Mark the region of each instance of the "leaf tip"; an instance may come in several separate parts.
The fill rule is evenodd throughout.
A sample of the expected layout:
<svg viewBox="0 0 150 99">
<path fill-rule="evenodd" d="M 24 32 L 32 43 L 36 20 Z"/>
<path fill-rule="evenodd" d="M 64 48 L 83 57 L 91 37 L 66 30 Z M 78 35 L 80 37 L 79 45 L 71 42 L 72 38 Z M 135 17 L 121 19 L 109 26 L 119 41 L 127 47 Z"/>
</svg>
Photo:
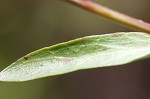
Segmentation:
<svg viewBox="0 0 150 99">
<path fill-rule="evenodd" d="M 12 74 L 6 71 L 5 70 L 5 69 L 1 71 L 0 74 L 0 81 L 3 82 L 17 82 L 17 80 L 15 80 Z"/>
</svg>

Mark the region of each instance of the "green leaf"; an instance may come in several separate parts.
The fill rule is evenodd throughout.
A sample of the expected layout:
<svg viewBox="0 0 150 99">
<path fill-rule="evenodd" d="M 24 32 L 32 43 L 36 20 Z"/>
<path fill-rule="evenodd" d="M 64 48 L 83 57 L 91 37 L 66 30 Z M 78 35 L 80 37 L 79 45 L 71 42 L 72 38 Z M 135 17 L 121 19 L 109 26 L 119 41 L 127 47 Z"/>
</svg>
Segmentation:
<svg viewBox="0 0 150 99">
<path fill-rule="evenodd" d="M 77 39 L 67 42 L 44 48 L 31 53 L 23 57 L 2 71 L 0 73 L 0 81 L 25 81 L 44 77 L 62 74 L 78 70 L 93 68 L 112 66 L 125 64 L 139 59 L 148 58 L 150 57 L 150 35 L 148 34 L 136 32 L 132 32 L 126 33 L 121 32 L 121 33 L 108 34 L 102 35 L 97 35 L 89 36 Z"/>
</svg>

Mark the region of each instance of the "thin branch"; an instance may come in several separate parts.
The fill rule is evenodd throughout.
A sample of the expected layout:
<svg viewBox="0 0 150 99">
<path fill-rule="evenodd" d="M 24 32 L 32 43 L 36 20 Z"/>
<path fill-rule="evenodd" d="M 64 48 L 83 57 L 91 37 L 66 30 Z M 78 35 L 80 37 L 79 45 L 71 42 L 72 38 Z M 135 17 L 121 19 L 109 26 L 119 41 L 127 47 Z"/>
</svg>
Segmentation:
<svg viewBox="0 0 150 99">
<path fill-rule="evenodd" d="M 110 9 L 106 7 L 99 4 L 95 3 L 90 0 L 64 0 L 62 1 L 68 2 L 75 5 L 85 9 L 86 10 L 87 10 L 94 13 L 104 17 L 113 21 L 117 22 L 121 24 L 137 30 L 144 32 L 150 33 L 150 24 L 138 19 L 134 18 L 118 12 Z"/>
</svg>

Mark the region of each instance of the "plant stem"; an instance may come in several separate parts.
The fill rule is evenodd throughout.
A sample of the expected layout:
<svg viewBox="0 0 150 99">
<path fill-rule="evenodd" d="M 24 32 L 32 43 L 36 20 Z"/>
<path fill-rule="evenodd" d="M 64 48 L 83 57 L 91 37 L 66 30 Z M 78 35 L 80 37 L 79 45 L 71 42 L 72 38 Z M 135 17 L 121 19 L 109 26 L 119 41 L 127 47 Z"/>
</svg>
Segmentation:
<svg viewBox="0 0 150 99">
<path fill-rule="evenodd" d="M 150 24 L 138 19 L 134 18 L 118 12 L 110 9 L 106 7 L 99 4 L 95 3 L 90 0 L 64 0 L 62 1 L 68 2 L 75 5 L 85 9 L 86 10 L 87 10 L 94 13 L 104 17 L 113 21 L 117 22 L 121 24 L 137 30 L 144 32 L 150 33 Z"/>
</svg>

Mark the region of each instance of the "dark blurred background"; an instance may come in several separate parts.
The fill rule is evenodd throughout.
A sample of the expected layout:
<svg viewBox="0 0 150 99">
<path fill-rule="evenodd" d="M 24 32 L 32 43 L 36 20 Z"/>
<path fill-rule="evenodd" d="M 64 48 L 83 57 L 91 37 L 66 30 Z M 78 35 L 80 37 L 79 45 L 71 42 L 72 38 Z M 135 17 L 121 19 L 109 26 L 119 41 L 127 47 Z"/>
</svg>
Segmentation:
<svg viewBox="0 0 150 99">
<path fill-rule="evenodd" d="M 134 31 L 104 19 L 98 16 L 66 3 L 65 3 L 60 0 L 0 0 L 0 70 L 1 70 L 24 55 L 30 52 L 38 49 L 44 47 L 52 45 L 58 43 L 85 36 L 89 35 L 111 33 L 115 32 L 119 32 Z M 0 99 L 150 99 L 150 60 L 144 60 L 129 64 L 118 67 L 104 68 L 95 69 L 79 71 L 63 75 L 45 78 L 37 80 L 27 82 L 19 83 L 12 83 L 0 82 Z M 148 22 L 150 22 L 150 0 L 93 0 L 95 1 L 116 10 Z"/>
</svg>

